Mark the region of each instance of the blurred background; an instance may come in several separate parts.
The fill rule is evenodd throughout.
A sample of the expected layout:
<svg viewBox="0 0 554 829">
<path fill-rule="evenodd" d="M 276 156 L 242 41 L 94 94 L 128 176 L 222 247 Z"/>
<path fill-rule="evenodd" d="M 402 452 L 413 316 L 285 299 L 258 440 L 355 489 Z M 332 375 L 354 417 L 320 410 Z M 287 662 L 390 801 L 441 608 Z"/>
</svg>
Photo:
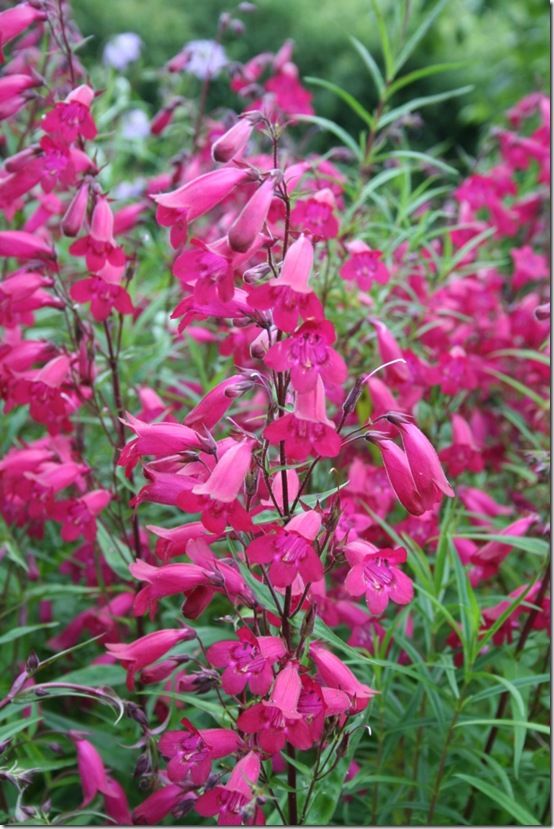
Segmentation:
<svg viewBox="0 0 554 829">
<path fill-rule="evenodd" d="M 462 61 L 462 67 L 423 79 L 399 93 L 397 104 L 416 96 L 433 94 L 469 84 L 475 86 L 470 93 L 425 110 L 424 145 L 441 145 L 441 150 L 474 154 L 484 129 L 501 120 L 506 109 L 526 94 L 536 89 L 547 90 L 549 83 L 549 8 L 545 0 L 445 0 L 442 10 L 403 71 L 411 71 L 433 63 Z M 255 12 L 241 16 L 247 25 L 244 34 L 226 38 L 223 43 L 230 59 L 243 61 L 262 51 L 276 51 L 285 39 L 292 38 L 296 44 L 294 57 L 302 76 L 317 76 L 345 88 L 366 106 L 371 108 L 375 94 L 368 74 L 349 39 L 353 35 L 363 42 L 382 66 L 371 0 L 257 0 Z M 83 61 L 92 66 L 101 59 L 107 39 L 121 32 L 136 32 L 144 42 L 140 65 L 133 68 L 133 84 L 142 99 L 157 107 L 157 77 L 143 69 L 158 68 L 179 51 L 187 40 L 214 37 L 219 13 L 235 9 L 227 0 L 128 0 L 108 3 L 95 0 L 73 0 L 72 6 L 83 35 L 90 38 L 81 51 Z M 396 18 L 396 30 L 402 38 L 402 17 L 409 16 L 408 32 L 417 29 L 418 19 L 436 4 L 436 0 L 378 0 L 385 17 Z M 331 119 L 355 133 L 359 125 L 349 108 L 330 92 L 312 86 L 317 114 Z M 210 106 L 228 102 L 228 86 L 222 80 L 210 89 Z"/>
</svg>

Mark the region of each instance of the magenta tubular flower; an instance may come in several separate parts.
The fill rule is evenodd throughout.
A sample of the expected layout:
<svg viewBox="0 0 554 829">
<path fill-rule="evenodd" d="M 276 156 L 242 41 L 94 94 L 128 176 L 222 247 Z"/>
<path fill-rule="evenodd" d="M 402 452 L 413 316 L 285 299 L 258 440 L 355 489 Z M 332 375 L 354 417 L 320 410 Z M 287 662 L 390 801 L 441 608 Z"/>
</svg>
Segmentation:
<svg viewBox="0 0 554 829">
<path fill-rule="evenodd" d="M 196 802 L 195 809 L 202 817 L 212 817 L 218 814 L 218 825 L 239 826 L 245 822 L 244 809 L 252 800 L 254 796 L 253 789 L 257 782 L 261 771 L 261 764 L 258 755 L 251 751 L 237 763 L 225 785 L 217 785 L 200 796 Z"/>
<path fill-rule="evenodd" d="M 472 556 L 472 562 L 479 564 L 484 563 L 490 563 L 498 566 L 510 552 L 512 548 L 512 544 L 493 540 L 488 542 Z M 525 536 L 528 530 L 537 519 L 537 515 L 531 514 L 518 519 L 496 533 L 502 536 L 516 536 L 521 537 Z"/>
<path fill-rule="evenodd" d="M 141 825 L 151 825 L 156 826 L 183 801 L 190 797 L 190 794 L 186 794 L 181 786 L 174 784 L 168 784 L 150 794 L 133 812 L 133 823 Z"/>
<path fill-rule="evenodd" d="M 247 548 L 247 558 L 254 564 L 270 564 L 269 573 L 270 580 L 275 587 L 289 587 L 299 574 L 305 583 L 319 581 L 323 575 L 323 568 L 320 560 L 315 551 L 313 543 L 321 527 L 321 515 L 312 509 L 291 519 L 285 528 L 280 528 L 257 537 Z"/>
<path fill-rule="evenodd" d="M 183 422 L 188 426 L 195 429 L 204 426 L 209 430 L 213 429 L 233 403 L 233 391 L 240 391 L 240 386 L 245 384 L 244 375 L 236 374 L 219 383 L 207 393 L 197 405 L 189 413 Z"/>
<path fill-rule="evenodd" d="M 297 392 L 307 392 L 314 388 L 319 376 L 328 385 L 340 385 L 346 380 L 348 372 L 344 360 L 331 346 L 336 337 L 332 324 L 326 320 L 310 321 L 306 322 L 287 339 L 277 342 L 267 351 L 264 360 L 269 367 L 279 372 L 290 370 L 291 385 Z"/>
<path fill-rule="evenodd" d="M 364 594 L 369 611 L 376 616 L 381 615 L 388 606 L 389 600 L 399 605 L 404 605 L 413 601 L 413 581 L 396 566 L 406 560 L 406 551 L 402 548 L 377 550 L 363 541 L 355 541 L 346 545 L 345 550 L 346 557 L 351 567 L 344 584 L 346 591 L 355 598 Z"/>
<path fill-rule="evenodd" d="M 151 196 L 158 206 L 156 215 L 159 224 L 165 227 L 170 227 L 180 224 L 186 225 L 211 210 L 227 197 L 240 184 L 247 180 L 250 174 L 248 169 L 237 167 L 225 167 L 202 175 L 188 182 L 174 191 Z M 171 241 L 175 248 L 183 239 L 182 235 L 172 237 Z"/>
<path fill-rule="evenodd" d="M 19 95 L 29 89 L 41 85 L 41 79 L 30 74 L 11 74 L 0 78 L 0 105 Z"/>
<path fill-rule="evenodd" d="M 513 512 L 513 508 L 498 503 L 487 493 L 474 487 L 464 487 L 459 488 L 459 496 L 466 509 L 473 514 L 471 517 L 473 523 L 489 526 L 491 522 L 487 518 L 502 515 L 509 515 Z"/>
<path fill-rule="evenodd" d="M 186 288 L 192 288 L 194 297 L 200 302 L 209 302 L 215 300 L 223 302 L 232 301 L 235 288 L 233 270 L 230 260 L 225 256 L 203 245 L 181 251 L 174 260 L 172 273 Z"/>
<path fill-rule="evenodd" d="M 196 432 L 188 426 L 179 423 L 169 422 L 148 423 L 128 413 L 124 422 L 138 437 L 127 443 L 121 452 L 118 460 L 118 464 L 125 467 L 128 476 L 142 456 L 150 455 L 156 458 L 161 458 L 200 448 L 200 440 Z"/>
<path fill-rule="evenodd" d="M 272 444 L 278 444 L 283 441 L 287 457 L 291 460 L 303 461 L 311 454 L 326 457 L 334 457 L 340 452 L 341 440 L 332 421 L 327 418 L 325 411 L 325 393 L 322 380 L 318 376 L 315 388 L 305 393 L 297 393 L 295 411 L 279 418 L 267 426 L 264 432 L 264 437 Z"/>
<path fill-rule="evenodd" d="M 397 425 L 401 433 L 404 449 L 418 490 L 424 503 L 429 506 L 441 500 L 442 496 L 454 497 L 454 491 L 446 478 L 436 451 L 428 439 L 415 424 L 400 418 L 395 418 L 393 422 Z"/>
<path fill-rule="evenodd" d="M 139 560 L 129 566 L 130 573 L 140 581 L 147 582 L 147 586 L 141 589 L 136 596 L 134 606 L 134 613 L 138 616 L 150 610 L 153 616 L 159 599 L 176 594 L 188 594 L 202 586 L 210 585 L 210 574 L 203 568 L 191 563 L 176 563 L 155 567 L 143 561 Z"/>
<path fill-rule="evenodd" d="M 68 206 L 61 223 L 61 229 L 65 236 L 72 237 L 76 237 L 80 232 L 85 219 L 89 195 L 89 184 L 85 181 L 78 189 Z"/>
<path fill-rule="evenodd" d="M 152 525 L 147 525 L 146 529 L 158 538 L 156 545 L 156 554 L 161 561 L 166 562 L 170 559 L 184 554 L 190 541 L 199 538 L 208 536 L 208 531 L 200 521 L 188 523 L 180 526 L 168 529 Z"/>
<path fill-rule="evenodd" d="M 106 490 L 99 489 L 90 492 L 79 498 L 57 503 L 53 511 L 53 517 L 62 522 L 61 536 L 64 541 L 73 541 L 80 537 L 91 542 L 95 540 L 97 531 L 96 518 L 105 508 L 111 500 L 111 493 Z"/>
<path fill-rule="evenodd" d="M 79 303 L 90 302 L 92 315 L 96 321 L 104 321 L 115 310 L 124 315 L 133 314 L 135 310 L 128 292 L 122 287 L 116 284 L 109 284 L 99 277 L 90 277 L 76 282 L 71 286 L 70 293 L 72 299 Z"/>
<path fill-rule="evenodd" d="M 252 693 L 261 696 L 267 693 L 273 681 L 272 665 L 284 656 L 286 651 L 285 645 L 279 637 L 267 636 L 255 637 L 248 628 L 241 628 L 237 633 L 239 641 L 234 640 L 218 642 L 210 647 L 207 652 L 207 659 L 214 667 L 225 668 L 222 677 L 222 685 L 225 692 L 231 695 L 240 694 L 248 684 Z"/>
<path fill-rule="evenodd" d="M 73 256 L 84 256 L 88 270 L 93 273 L 107 276 L 109 282 L 117 281 L 125 267 L 126 257 L 123 249 L 116 245 L 113 235 L 113 214 L 106 197 L 99 197 L 96 201 L 92 215 L 90 233 L 72 243 L 69 250 Z"/>
<path fill-rule="evenodd" d="M 195 631 L 188 627 L 176 629 L 162 629 L 146 635 L 129 644 L 115 643 L 106 643 L 106 648 L 108 652 L 122 663 L 127 672 L 127 686 L 130 691 L 134 690 L 135 685 L 134 678 L 136 673 L 156 661 L 179 643 L 183 641 L 189 641 L 197 636 Z"/>
<path fill-rule="evenodd" d="M 47 18 L 46 12 L 34 6 L 27 2 L 23 2 L 0 13 L 0 60 L 3 60 L 3 48 L 8 42 L 16 37 L 36 21 L 41 21 Z"/>
<path fill-rule="evenodd" d="M 119 823 L 124 824 L 130 823 L 132 819 L 125 793 L 120 784 L 108 775 L 100 755 L 94 746 L 77 732 L 70 731 L 69 735 L 75 744 L 77 752 L 77 763 L 83 791 L 83 801 L 80 808 L 88 807 L 98 792 L 102 793 L 107 813 Z"/>
<path fill-rule="evenodd" d="M 247 145 L 256 123 L 260 116 L 260 113 L 244 113 L 235 124 L 216 140 L 212 146 L 212 158 L 215 162 L 226 163 L 240 155 Z"/>
<path fill-rule="evenodd" d="M 238 727 L 247 734 L 255 734 L 260 748 L 268 754 L 272 755 L 282 750 L 287 742 L 302 750 L 307 750 L 312 744 L 310 729 L 297 708 L 302 687 L 297 665 L 289 662 L 278 674 L 269 700 L 255 704 L 241 713 L 237 722 Z"/>
<path fill-rule="evenodd" d="M 475 440 L 470 424 L 461 416 L 457 414 L 452 414 L 452 445 L 439 452 L 439 458 L 446 466 L 451 475 L 456 476 L 467 470 L 474 472 L 479 472 L 485 467 L 482 453 Z"/>
<path fill-rule="evenodd" d="M 377 444 L 381 452 L 384 467 L 391 486 L 399 500 L 406 510 L 413 515 L 422 515 L 428 507 L 423 502 L 421 495 L 417 489 L 406 453 L 392 440 L 379 438 Z"/>
<path fill-rule="evenodd" d="M 94 91 L 86 85 L 81 85 L 70 93 L 63 102 L 58 102 L 44 117 L 41 124 L 43 130 L 55 140 L 65 144 L 71 144 L 78 138 L 93 140 L 98 132 L 90 111 L 90 106 L 94 97 Z"/>
<path fill-rule="evenodd" d="M 192 496 L 201 496 L 202 521 L 208 530 L 218 534 L 223 532 L 228 522 L 237 529 L 248 530 L 251 526 L 251 519 L 237 499 L 242 488 L 251 463 L 252 451 L 252 441 L 244 440 L 236 443 L 222 455 L 206 481 L 197 485 L 192 488 Z M 192 501 L 185 492 L 178 503 L 187 510 L 187 504 L 194 508 Z"/>
<path fill-rule="evenodd" d="M 390 331 L 385 324 L 378 320 L 374 319 L 372 321 L 377 331 L 377 342 L 381 359 L 383 363 L 387 363 L 396 360 L 404 359 L 403 354 L 398 344 Z M 409 378 L 409 369 L 405 362 L 399 362 L 387 367 L 386 372 L 391 381 L 398 383 L 406 382 Z"/>
<path fill-rule="evenodd" d="M 39 236 L 23 231 L 13 231 L 0 231 L 0 257 L 13 257 L 22 260 L 26 260 L 55 261 L 55 253 L 52 247 Z"/>
<path fill-rule="evenodd" d="M 243 253 L 249 250 L 262 230 L 268 214 L 274 195 L 274 182 L 271 175 L 257 188 L 229 229 L 228 234 L 229 244 L 232 250 Z"/>
<path fill-rule="evenodd" d="M 334 213 L 336 202 L 332 192 L 328 187 L 316 192 L 312 197 L 298 201 L 291 214 L 291 223 L 300 229 L 302 233 L 308 234 L 315 240 L 326 240 L 337 237 L 340 225 Z"/>
<path fill-rule="evenodd" d="M 312 744 L 319 741 L 323 735 L 324 723 L 326 717 L 342 715 L 346 713 L 350 707 L 350 697 L 344 692 L 334 688 L 321 686 L 312 678 L 307 675 L 301 675 L 302 686 L 297 707 L 298 711 L 302 716 L 308 727 Z"/>
<path fill-rule="evenodd" d="M 275 325 L 284 332 L 292 332 L 296 328 L 299 316 L 306 320 L 310 318 L 320 320 L 324 318 L 323 309 L 319 300 L 308 285 L 313 263 L 313 247 L 307 236 L 301 235 L 290 247 L 284 259 L 280 276 L 263 285 L 251 288 L 248 297 L 248 302 L 251 307 L 261 310 L 272 309 Z"/>
<path fill-rule="evenodd" d="M 351 700 L 352 710 L 358 712 L 365 709 L 370 699 L 375 695 L 376 691 L 359 681 L 348 667 L 337 657 L 318 643 L 312 643 L 309 648 L 310 656 L 317 668 L 322 680 L 332 688 L 341 690 L 348 694 Z"/>
<path fill-rule="evenodd" d="M 229 755 L 239 750 L 242 743 L 240 736 L 235 732 L 229 729 L 217 728 L 197 730 L 187 718 L 180 720 L 184 728 L 178 731 L 166 731 L 162 736 L 159 743 L 160 753 L 169 760 L 167 770 L 169 779 L 175 783 L 191 783 L 195 786 L 201 786 L 207 781 L 211 769 L 212 761 Z"/>
<path fill-rule="evenodd" d="M 360 240 L 355 240 L 345 245 L 350 255 L 339 271 L 341 277 L 348 281 L 355 281 L 361 290 L 369 290 L 374 282 L 384 286 L 390 278 L 389 270 L 381 260 L 382 253 L 378 250 L 372 250 L 367 244 Z"/>
</svg>

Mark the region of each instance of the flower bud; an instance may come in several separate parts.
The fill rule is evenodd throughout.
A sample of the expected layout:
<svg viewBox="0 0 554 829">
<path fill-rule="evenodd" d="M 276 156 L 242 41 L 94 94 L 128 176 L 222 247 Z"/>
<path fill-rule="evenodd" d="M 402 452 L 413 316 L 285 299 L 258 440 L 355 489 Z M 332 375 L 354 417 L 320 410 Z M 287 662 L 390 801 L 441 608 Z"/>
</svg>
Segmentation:
<svg viewBox="0 0 554 829">
<path fill-rule="evenodd" d="M 88 183 L 84 182 L 79 188 L 68 206 L 61 223 L 61 228 L 64 235 L 70 237 L 76 237 L 81 230 L 85 217 L 88 203 L 89 189 Z"/>
</svg>

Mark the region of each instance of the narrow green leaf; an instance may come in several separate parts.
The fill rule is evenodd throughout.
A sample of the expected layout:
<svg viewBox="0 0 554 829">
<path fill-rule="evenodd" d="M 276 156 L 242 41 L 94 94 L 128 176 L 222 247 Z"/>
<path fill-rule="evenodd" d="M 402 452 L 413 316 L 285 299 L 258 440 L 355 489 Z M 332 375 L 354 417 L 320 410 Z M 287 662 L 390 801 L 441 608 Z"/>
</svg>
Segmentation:
<svg viewBox="0 0 554 829">
<path fill-rule="evenodd" d="M 449 0 L 439 0 L 436 4 L 423 19 L 419 26 L 404 45 L 397 58 L 395 64 L 395 73 L 397 73 L 406 62 L 422 39 L 428 31 Z"/>
<path fill-rule="evenodd" d="M 380 118 L 377 126 L 380 129 L 397 120 L 401 117 L 415 110 L 444 101 L 467 94 L 474 88 L 470 85 L 441 93 L 416 98 L 389 111 Z"/>
<path fill-rule="evenodd" d="M 508 812 L 511 816 L 515 818 L 520 825 L 528 826 L 541 825 L 540 821 L 531 814 L 518 802 L 512 799 L 503 791 L 480 778 L 460 773 L 454 775 L 464 781 L 481 792 Z"/>
<path fill-rule="evenodd" d="M 466 64 L 461 61 L 456 62 L 451 62 L 435 64 L 415 70 L 397 79 L 389 87 L 388 92 L 389 98 L 401 89 L 423 78 L 460 68 Z"/>
<path fill-rule="evenodd" d="M 98 543 L 108 566 L 119 576 L 126 581 L 130 580 L 129 565 L 135 560 L 128 545 L 108 533 L 102 522 L 98 522 L 97 537 Z"/>
<path fill-rule="evenodd" d="M 367 48 L 355 37 L 351 37 L 350 39 L 365 64 L 371 75 L 380 98 L 382 98 L 385 88 L 385 82 L 377 64 Z"/>
<path fill-rule="evenodd" d="M 355 140 L 341 127 L 329 119 L 313 115 L 299 115 L 295 117 L 297 121 L 308 123 L 312 123 L 322 129 L 332 133 L 347 147 L 351 150 L 355 158 L 360 162 L 361 156 L 360 150 Z"/>
<path fill-rule="evenodd" d="M 386 24 L 378 0 L 371 0 L 372 8 L 376 19 L 380 42 L 381 47 L 385 63 L 386 77 L 386 81 L 391 81 L 394 76 L 394 59 Z"/>
<path fill-rule="evenodd" d="M 60 624 L 57 622 L 53 622 L 49 623 L 43 623 L 35 625 L 15 627 L 0 637 L 0 646 L 16 640 L 36 631 L 43 630 L 49 628 L 56 627 Z"/>
<path fill-rule="evenodd" d="M 333 93 L 347 104 L 370 129 L 374 126 L 374 118 L 357 99 L 345 90 L 335 84 L 325 80 L 310 76 L 304 78 L 305 82 L 324 88 Z"/>
</svg>

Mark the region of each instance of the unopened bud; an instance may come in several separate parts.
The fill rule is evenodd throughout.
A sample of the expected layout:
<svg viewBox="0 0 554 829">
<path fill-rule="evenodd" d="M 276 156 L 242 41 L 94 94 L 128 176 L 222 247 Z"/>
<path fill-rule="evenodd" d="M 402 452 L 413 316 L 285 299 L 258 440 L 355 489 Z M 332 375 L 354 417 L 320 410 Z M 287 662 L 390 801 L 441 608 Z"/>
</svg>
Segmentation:
<svg viewBox="0 0 554 829">
<path fill-rule="evenodd" d="M 148 721 L 144 712 L 139 706 L 131 702 L 127 702 L 125 705 L 125 712 L 127 716 L 135 720 L 144 730 L 148 730 Z"/>
<path fill-rule="evenodd" d="M 350 414 L 355 408 L 362 392 L 363 384 L 363 378 L 358 378 L 355 383 L 354 386 L 348 394 L 343 404 L 342 408 L 345 415 Z"/>
<path fill-rule="evenodd" d="M 246 284 L 254 284 L 265 278 L 271 271 L 270 266 L 266 263 L 262 263 L 260 264 L 248 269 L 243 274 L 243 279 Z"/>
<path fill-rule="evenodd" d="M 89 192 L 89 184 L 85 181 L 78 189 L 68 206 L 61 223 L 61 229 L 65 236 L 74 237 L 78 235 L 82 227 L 85 217 L 88 204 Z"/>
<path fill-rule="evenodd" d="M 255 4 L 250 2 L 241 2 L 238 6 L 238 11 L 245 13 L 250 13 L 255 12 L 257 8 Z"/>
<path fill-rule="evenodd" d="M 135 766 L 134 777 L 142 777 L 146 774 L 150 773 L 152 769 L 150 758 L 148 753 L 144 753 L 139 756 Z"/>
<path fill-rule="evenodd" d="M 35 651 L 31 651 L 26 661 L 25 666 L 27 671 L 30 676 L 36 671 L 40 664 L 40 660 Z"/>
</svg>

